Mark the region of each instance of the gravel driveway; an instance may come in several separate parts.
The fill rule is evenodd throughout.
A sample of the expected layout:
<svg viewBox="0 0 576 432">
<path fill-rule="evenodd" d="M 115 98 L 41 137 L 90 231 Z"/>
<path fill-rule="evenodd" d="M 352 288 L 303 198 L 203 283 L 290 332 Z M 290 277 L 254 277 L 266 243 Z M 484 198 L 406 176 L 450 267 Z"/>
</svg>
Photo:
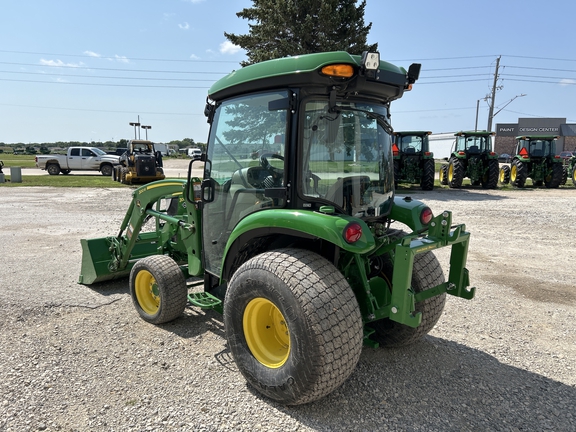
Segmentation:
<svg viewBox="0 0 576 432">
<path fill-rule="evenodd" d="M 419 343 L 403 349 L 364 349 L 358 366 L 342 387 L 319 401 L 304 406 L 286 407 L 264 398 L 247 385 L 233 363 L 225 341 L 221 317 L 217 313 L 191 308 L 173 323 L 153 327 L 139 318 L 129 297 L 127 279 L 88 287 L 77 284 L 81 259 L 80 239 L 116 235 L 130 199 L 130 189 L 19 188 L 0 188 L 0 240 L 3 247 L 0 276 L 3 297 L 0 318 L 0 431 L 240 431 L 356 431 L 477 431 L 576 430 L 576 274 L 573 269 L 576 258 L 576 188 L 483 191 L 478 189 L 419 191 L 409 193 L 429 204 L 436 214 L 446 209 L 453 211 L 456 223 L 465 223 L 472 235 L 468 261 L 472 284 L 478 289 L 472 302 L 451 297 L 437 326 Z M 446 253 L 439 251 L 440 262 L 446 262 Z"/>
</svg>

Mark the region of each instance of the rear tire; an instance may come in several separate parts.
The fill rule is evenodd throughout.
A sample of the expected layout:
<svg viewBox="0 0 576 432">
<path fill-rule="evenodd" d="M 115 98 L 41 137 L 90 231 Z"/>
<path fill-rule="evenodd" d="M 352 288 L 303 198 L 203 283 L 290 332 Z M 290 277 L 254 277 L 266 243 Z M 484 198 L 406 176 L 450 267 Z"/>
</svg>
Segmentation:
<svg viewBox="0 0 576 432">
<path fill-rule="evenodd" d="M 561 185 L 564 169 L 564 167 L 559 163 L 552 163 L 552 172 L 546 177 L 544 181 L 544 185 L 548 188 L 557 188 Z"/>
<path fill-rule="evenodd" d="M 565 185 L 567 181 L 568 175 L 568 168 L 565 166 L 563 166 L 562 175 L 562 179 L 560 185 Z"/>
<path fill-rule="evenodd" d="M 488 166 L 486 171 L 482 177 L 482 187 L 486 189 L 493 189 L 497 188 L 498 181 L 499 175 L 499 165 L 497 159 L 489 159 L 488 162 Z"/>
<path fill-rule="evenodd" d="M 506 185 L 510 183 L 510 167 L 506 165 L 500 169 L 499 180 L 501 184 Z"/>
<path fill-rule="evenodd" d="M 510 179 L 512 186 L 520 188 L 524 188 L 527 177 L 527 169 L 525 165 L 520 161 L 518 159 L 514 159 L 511 164 Z"/>
<path fill-rule="evenodd" d="M 363 336 L 363 325 L 359 307 L 353 292 L 345 278 L 329 261 L 310 251 L 294 249 L 284 249 L 264 253 L 249 260 L 239 267 L 229 282 L 224 305 L 224 322 L 227 340 L 236 364 L 245 378 L 253 387 L 266 396 L 284 404 L 295 405 L 311 402 L 328 394 L 341 385 L 354 370 L 362 350 Z"/>
<path fill-rule="evenodd" d="M 61 171 L 59 165 L 55 164 L 50 164 L 46 167 L 46 171 L 50 174 L 48 175 L 58 175 L 60 172 Z"/>
<path fill-rule="evenodd" d="M 576 186 L 576 165 L 575 165 L 572 170 L 572 173 L 571 173 L 573 185 Z"/>
<path fill-rule="evenodd" d="M 134 304 L 139 314 L 144 320 L 153 324 L 162 324 L 173 320 L 182 314 L 187 304 L 187 289 L 186 282 L 183 272 L 173 259 L 165 255 L 152 255 L 136 262 L 130 273 L 130 293 Z"/>
<path fill-rule="evenodd" d="M 371 337 L 384 347 L 398 347 L 408 345 L 419 340 L 433 328 L 442 314 L 446 300 L 446 293 L 415 303 L 415 312 L 422 312 L 422 321 L 419 327 L 413 328 L 386 318 L 369 324 L 376 331 Z M 411 285 L 416 294 L 425 291 L 445 282 L 444 273 L 435 255 L 431 251 L 415 255 Z M 384 260 L 381 276 L 391 285 L 393 265 L 391 260 Z"/>
<path fill-rule="evenodd" d="M 420 185 L 423 190 L 433 190 L 434 186 L 435 174 L 435 165 L 433 159 L 424 159 L 423 161 L 422 176 Z"/>
<path fill-rule="evenodd" d="M 120 170 L 120 179 L 119 181 L 123 184 L 129 184 L 128 179 L 127 181 L 128 168 L 124 167 L 123 166 Z"/>
<path fill-rule="evenodd" d="M 464 176 L 464 168 L 461 160 L 457 158 L 451 158 L 449 163 L 448 170 L 448 184 L 450 188 L 460 188 L 462 184 Z"/>
</svg>

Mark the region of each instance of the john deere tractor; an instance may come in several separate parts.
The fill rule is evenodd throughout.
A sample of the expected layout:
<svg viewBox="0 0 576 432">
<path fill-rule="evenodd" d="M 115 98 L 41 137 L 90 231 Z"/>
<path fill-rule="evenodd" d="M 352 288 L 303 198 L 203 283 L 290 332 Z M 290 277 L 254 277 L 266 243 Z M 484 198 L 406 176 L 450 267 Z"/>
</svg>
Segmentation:
<svg viewBox="0 0 576 432">
<path fill-rule="evenodd" d="M 456 138 L 453 147 L 452 152 L 447 164 L 441 166 L 439 175 L 440 179 L 440 184 L 447 185 L 451 188 L 461 188 L 464 178 L 469 178 L 472 185 L 482 185 L 482 188 L 496 189 L 498 182 L 499 170 L 498 155 L 492 151 L 492 140 L 493 132 L 479 131 L 463 131 L 455 134 Z"/>
<path fill-rule="evenodd" d="M 202 178 L 194 176 L 196 161 L 191 161 L 187 179 L 168 179 L 147 184 L 135 190 L 117 235 L 81 241 L 83 254 L 79 283 L 90 284 L 128 276 L 130 293 L 137 313 L 148 323 L 160 324 L 180 318 L 186 307 L 211 309 L 222 312 L 228 346 L 241 374 L 258 392 L 283 404 L 301 404 L 319 399 L 340 386 L 352 374 L 364 346 L 398 346 L 415 342 L 432 329 L 442 314 L 447 294 L 467 299 L 474 297 L 466 264 L 470 233 L 463 224 L 454 224 L 450 210 L 435 215 L 427 205 L 413 198 L 395 196 L 390 115 L 391 102 L 401 97 L 418 80 L 420 64 L 405 69 L 380 60 L 378 52 L 351 55 L 345 52 L 328 52 L 277 59 L 247 66 L 217 81 L 209 90 L 205 112 L 210 126 Z M 450 257 L 447 281 L 433 250 L 449 246 Z M 253 159 L 245 147 L 276 148 Z"/>
<path fill-rule="evenodd" d="M 120 165 L 116 166 L 112 174 L 113 180 L 126 184 L 143 184 L 158 180 L 161 180 L 165 178 L 162 166 L 162 156 L 161 152 L 155 150 L 153 142 L 145 140 L 132 140 L 128 142 L 127 150 L 119 158 Z"/>
<path fill-rule="evenodd" d="M 555 142 L 558 137 L 551 135 L 532 135 L 528 136 L 520 136 L 516 137 L 517 144 L 514 158 L 512 159 L 510 167 L 504 166 L 501 168 L 500 177 L 501 182 L 505 184 L 510 182 L 514 187 L 520 188 L 524 187 L 528 178 L 530 178 L 534 186 L 544 186 L 548 188 L 558 188 L 562 182 L 564 173 L 564 169 L 562 160 L 555 152 Z"/>
<path fill-rule="evenodd" d="M 428 136 L 433 132 L 427 131 L 404 131 L 402 132 L 394 132 L 393 152 L 394 168 L 394 176 L 395 186 L 401 183 L 419 184 L 423 190 L 432 190 L 434 186 L 435 174 L 435 166 L 433 153 L 429 149 L 429 145 Z"/>
</svg>

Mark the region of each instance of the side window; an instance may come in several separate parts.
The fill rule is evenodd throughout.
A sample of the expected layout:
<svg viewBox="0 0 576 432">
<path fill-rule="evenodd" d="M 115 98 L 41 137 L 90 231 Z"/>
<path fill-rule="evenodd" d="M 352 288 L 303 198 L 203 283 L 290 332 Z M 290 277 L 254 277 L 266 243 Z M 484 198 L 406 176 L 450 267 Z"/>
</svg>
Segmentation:
<svg viewBox="0 0 576 432">
<path fill-rule="evenodd" d="M 85 157 L 92 157 L 96 155 L 90 150 L 88 149 L 82 149 L 82 156 Z"/>
<path fill-rule="evenodd" d="M 70 152 L 70 156 L 80 156 L 80 149 L 78 148 L 72 148 Z"/>
</svg>

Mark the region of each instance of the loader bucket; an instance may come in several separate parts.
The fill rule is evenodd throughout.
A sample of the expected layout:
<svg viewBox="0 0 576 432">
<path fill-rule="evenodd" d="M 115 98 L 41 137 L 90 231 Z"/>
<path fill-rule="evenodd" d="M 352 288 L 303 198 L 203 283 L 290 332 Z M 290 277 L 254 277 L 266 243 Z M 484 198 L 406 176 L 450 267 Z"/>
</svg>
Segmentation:
<svg viewBox="0 0 576 432">
<path fill-rule="evenodd" d="M 158 253 L 158 245 L 153 241 L 156 237 L 155 233 L 151 233 L 142 237 L 151 237 L 144 241 L 135 245 L 127 266 L 123 269 L 114 271 L 110 270 L 109 265 L 113 257 L 110 248 L 110 238 L 81 239 L 82 251 L 82 259 L 81 272 L 79 278 L 78 283 L 87 285 L 128 276 L 132 267 L 137 260 Z"/>
</svg>

